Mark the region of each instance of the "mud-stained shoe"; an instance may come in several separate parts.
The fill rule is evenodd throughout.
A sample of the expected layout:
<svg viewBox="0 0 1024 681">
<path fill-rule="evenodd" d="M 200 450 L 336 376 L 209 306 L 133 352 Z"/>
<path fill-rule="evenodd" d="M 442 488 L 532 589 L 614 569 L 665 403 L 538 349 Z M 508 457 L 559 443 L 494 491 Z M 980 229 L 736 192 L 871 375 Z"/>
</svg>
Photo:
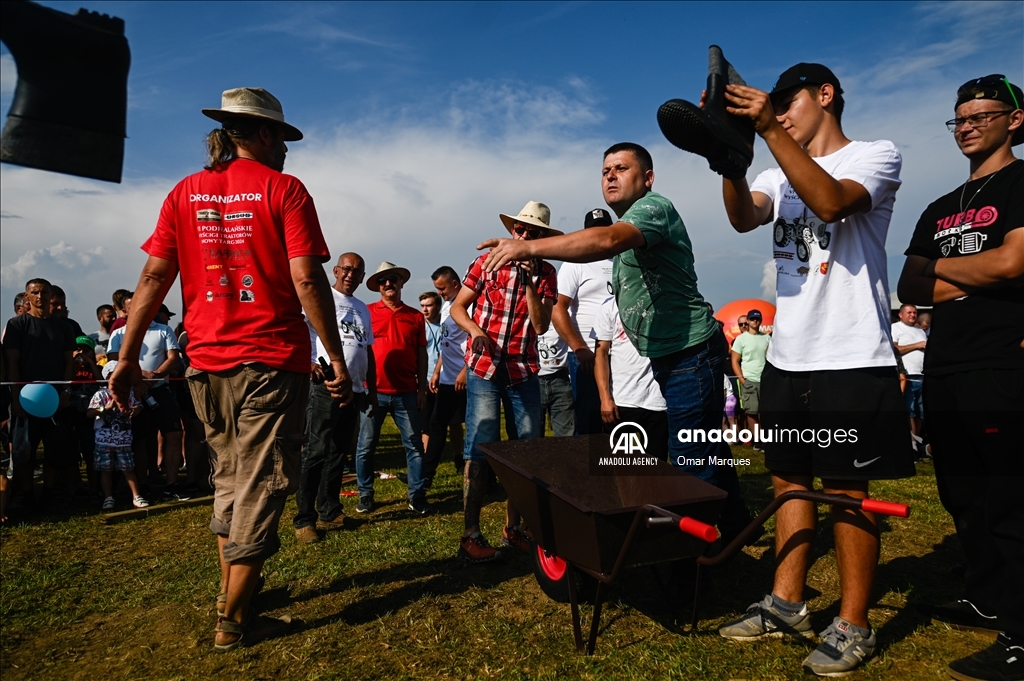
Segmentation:
<svg viewBox="0 0 1024 681">
<path fill-rule="evenodd" d="M 320 542 L 321 538 L 314 526 L 305 526 L 295 530 L 296 537 L 299 542 L 305 544 L 310 544 Z"/>
<path fill-rule="evenodd" d="M 707 81 L 707 94 L 704 108 L 682 99 L 674 99 L 664 103 L 658 110 L 658 123 L 665 137 L 676 147 L 706 158 L 711 169 L 729 179 L 740 179 L 744 176 L 753 159 L 754 128 L 751 120 L 725 112 L 725 88 L 727 84 L 746 85 L 744 81 L 726 59 L 718 46 L 712 44 L 709 48 L 709 71 Z"/>
<path fill-rule="evenodd" d="M 827 677 L 845 676 L 853 671 L 873 655 L 876 647 L 876 635 L 872 629 L 866 638 L 854 629 L 853 625 L 839 617 L 835 617 L 831 625 L 820 634 L 822 642 L 803 662 L 804 671 L 818 676 Z"/>
<path fill-rule="evenodd" d="M 527 554 L 530 554 L 532 547 L 529 538 L 521 530 L 519 525 L 512 527 L 503 527 L 501 543 L 503 547 L 514 548 Z"/>
<path fill-rule="evenodd" d="M 809 611 L 805 604 L 801 611 L 791 616 L 784 614 L 775 607 L 773 596 L 769 594 L 760 601 L 749 606 L 744 616 L 719 628 L 719 633 L 722 637 L 739 641 L 750 641 L 765 637 L 794 637 L 813 638 L 814 634 Z"/>
<path fill-rule="evenodd" d="M 475 564 L 489 562 L 497 559 L 501 556 L 500 552 L 493 548 L 481 533 L 478 531 L 467 537 L 461 539 L 458 555 L 464 561 Z"/>
</svg>

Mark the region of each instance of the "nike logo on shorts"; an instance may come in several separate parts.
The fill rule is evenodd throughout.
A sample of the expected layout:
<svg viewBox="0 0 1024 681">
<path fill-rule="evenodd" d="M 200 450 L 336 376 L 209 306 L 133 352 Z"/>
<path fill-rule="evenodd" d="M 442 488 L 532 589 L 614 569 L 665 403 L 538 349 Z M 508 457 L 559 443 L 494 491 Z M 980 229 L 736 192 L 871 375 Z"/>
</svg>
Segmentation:
<svg viewBox="0 0 1024 681">
<path fill-rule="evenodd" d="M 852 465 L 856 468 L 862 468 L 869 465 L 882 458 L 881 456 L 880 456 L 864 462 L 861 462 L 855 459 Z"/>
</svg>

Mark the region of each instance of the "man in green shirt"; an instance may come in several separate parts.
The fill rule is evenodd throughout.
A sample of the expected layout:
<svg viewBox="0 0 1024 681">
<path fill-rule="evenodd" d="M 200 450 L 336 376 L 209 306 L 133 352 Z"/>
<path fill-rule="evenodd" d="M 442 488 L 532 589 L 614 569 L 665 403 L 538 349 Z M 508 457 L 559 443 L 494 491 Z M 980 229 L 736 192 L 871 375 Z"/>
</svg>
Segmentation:
<svg viewBox="0 0 1024 681">
<path fill-rule="evenodd" d="M 738 376 L 743 409 L 749 422 L 746 429 L 752 429 L 758 422 L 761 374 L 766 364 L 766 355 L 771 337 L 759 331 L 762 320 L 762 313 L 755 309 L 746 314 L 747 324 L 745 331 L 735 338 L 731 352 L 731 362 L 734 373 Z M 754 448 L 763 452 L 755 443 Z"/>
<path fill-rule="evenodd" d="M 483 268 L 490 272 L 513 260 L 554 259 L 571 262 L 589 262 L 614 257 L 613 288 L 624 330 L 640 355 L 651 359 L 654 374 L 668 405 L 670 459 L 674 465 L 730 493 L 719 522 L 725 539 L 739 532 L 751 518 L 741 497 L 735 468 L 711 463 L 712 457 L 730 458 L 727 443 L 682 441 L 678 434 L 681 430 L 710 432 L 720 428 L 724 406 L 723 381 L 727 344 L 697 287 L 693 251 L 685 225 L 670 201 L 651 190 L 654 180 L 653 161 L 647 149 L 632 143 L 619 143 L 605 151 L 601 185 L 605 201 L 620 219 L 612 226 L 538 240 L 491 239 L 477 246 L 491 249 Z"/>
</svg>

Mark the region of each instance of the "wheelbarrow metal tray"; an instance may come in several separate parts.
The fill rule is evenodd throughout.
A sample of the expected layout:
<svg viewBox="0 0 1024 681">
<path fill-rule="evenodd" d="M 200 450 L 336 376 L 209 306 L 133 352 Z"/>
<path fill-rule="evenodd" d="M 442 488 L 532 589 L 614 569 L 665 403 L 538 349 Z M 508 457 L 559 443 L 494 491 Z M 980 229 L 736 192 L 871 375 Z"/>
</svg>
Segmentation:
<svg viewBox="0 0 1024 681">
<path fill-rule="evenodd" d="M 549 438 L 492 443 L 479 445 L 502 483 L 509 498 L 524 518 L 529 534 L 541 547 L 565 560 L 594 573 L 610 575 L 623 547 L 637 511 L 642 505 L 653 504 L 681 516 L 687 516 L 714 526 L 727 493 L 664 462 L 659 462 L 656 475 L 594 475 L 590 468 L 591 456 L 611 456 L 607 434 L 562 438 Z M 625 559 L 624 567 L 636 566 L 699 556 L 706 548 L 705 542 L 681 532 L 675 526 L 641 527 L 634 537 Z"/>
</svg>

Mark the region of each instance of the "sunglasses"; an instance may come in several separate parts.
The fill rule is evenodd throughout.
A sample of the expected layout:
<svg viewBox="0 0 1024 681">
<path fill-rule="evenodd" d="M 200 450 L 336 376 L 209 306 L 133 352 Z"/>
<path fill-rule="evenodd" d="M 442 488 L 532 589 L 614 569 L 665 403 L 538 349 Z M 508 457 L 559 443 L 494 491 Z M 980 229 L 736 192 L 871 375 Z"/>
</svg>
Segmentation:
<svg viewBox="0 0 1024 681">
<path fill-rule="evenodd" d="M 981 92 L 985 93 L 987 98 L 997 99 L 999 94 L 997 90 L 1001 87 L 1005 87 L 1017 109 L 1023 108 L 1017 98 L 1013 88 L 1007 78 L 1002 74 L 991 74 L 991 75 L 979 78 L 966 84 L 959 89 L 957 94 L 959 99 L 965 96 L 969 96 Z"/>
<path fill-rule="evenodd" d="M 378 278 L 378 284 L 384 284 L 389 283 L 394 284 L 399 282 L 402 280 L 396 275 L 387 275 Z"/>
<path fill-rule="evenodd" d="M 513 232 L 518 236 L 526 235 L 528 238 L 533 239 L 539 238 L 543 234 L 543 230 L 541 228 L 523 225 L 520 223 L 515 223 L 513 227 Z"/>
</svg>

